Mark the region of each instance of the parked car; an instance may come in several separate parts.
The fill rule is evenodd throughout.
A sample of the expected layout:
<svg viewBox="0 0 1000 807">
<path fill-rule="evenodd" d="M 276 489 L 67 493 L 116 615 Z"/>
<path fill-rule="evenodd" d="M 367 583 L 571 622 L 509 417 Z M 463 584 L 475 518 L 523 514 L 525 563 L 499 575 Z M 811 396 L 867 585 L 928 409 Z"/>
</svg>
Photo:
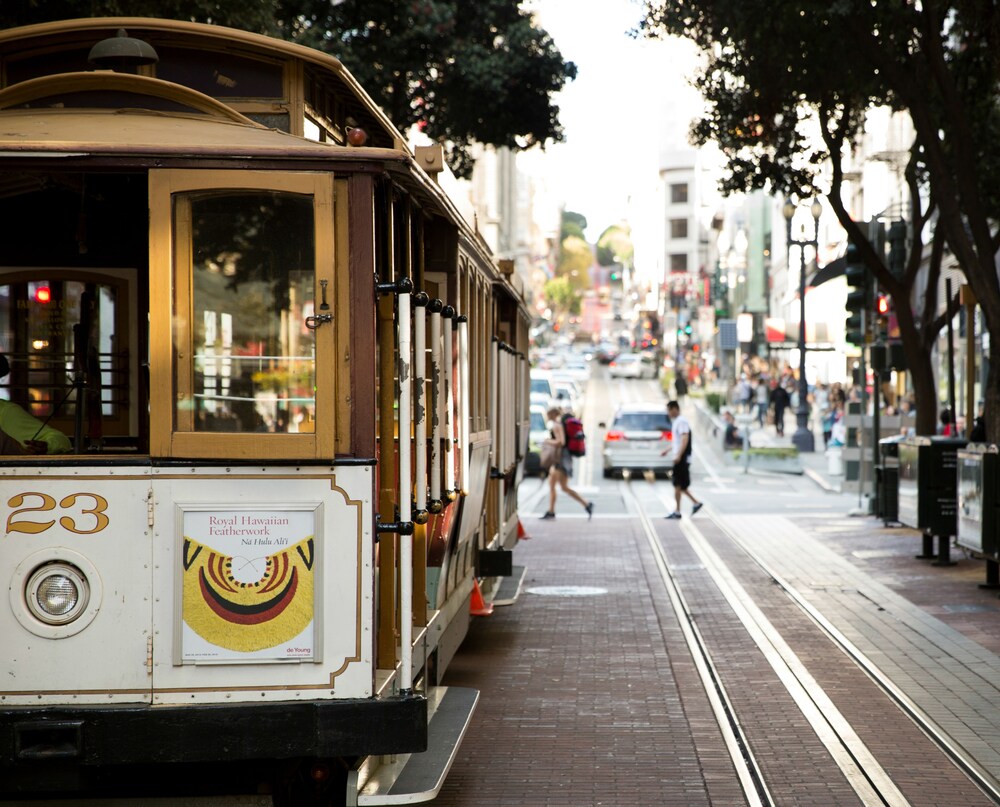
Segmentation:
<svg viewBox="0 0 1000 807">
<path fill-rule="evenodd" d="M 524 474 L 529 475 L 539 475 L 543 473 L 540 465 L 540 454 L 542 442 L 550 436 L 546 420 L 546 407 L 532 404 L 530 408 L 530 419 L 528 448 L 525 458 Z"/>
<path fill-rule="evenodd" d="M 530 373 L 530 403 L 547 407 L 559 404 L 555 399 L 555 392 L 550 371 L 536 369 L 532 369 Z"/>
<path fill-rule="evenodd" d="M 657 372 L 656 360 L 654 355 L 649 353 L 624 353 L 619 355 L 608 365 L 611 378 L 631 378 L 635 379 L 650 378 L 656 378 Z"/>
<path fill-rule="evenodd" d="M 672 467 L 672 439 L 671 422 L 663 404 L 629 403 L 621 406 L 616 412 L 604 435 L 603 452 L 603 476 L 608 478 L 624 470 L 639 472 L 650 470 L 666 476 Z"/>
</svg>

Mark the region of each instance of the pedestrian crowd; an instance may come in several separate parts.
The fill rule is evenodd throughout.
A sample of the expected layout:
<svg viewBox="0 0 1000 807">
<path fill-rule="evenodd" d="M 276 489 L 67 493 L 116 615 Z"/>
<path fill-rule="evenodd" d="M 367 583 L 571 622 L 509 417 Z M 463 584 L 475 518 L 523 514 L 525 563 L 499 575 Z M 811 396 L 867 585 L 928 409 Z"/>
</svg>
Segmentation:
<svg viewBox="0 0 1000 807">
<path fill-rule="evenodd" d="M 789 365 L 778 368 L 746 362 L 739 376 L 729 388 L 728 403 L 733 411 L 751 416 L 758 427 L 773 426 L 778 436 L 784 436 L 788 411 L 794 413 L 798 406 L 799 384 L 797 375 Z M 822 425 L 824 447 L 844 445 L 846 441 L 844 415 L 849 401 L 858 400 L 857 390 L 836 382 L 831 384 L 818 383 L 810 388 L 808 402 L 813 426 Z"/>
</svg>

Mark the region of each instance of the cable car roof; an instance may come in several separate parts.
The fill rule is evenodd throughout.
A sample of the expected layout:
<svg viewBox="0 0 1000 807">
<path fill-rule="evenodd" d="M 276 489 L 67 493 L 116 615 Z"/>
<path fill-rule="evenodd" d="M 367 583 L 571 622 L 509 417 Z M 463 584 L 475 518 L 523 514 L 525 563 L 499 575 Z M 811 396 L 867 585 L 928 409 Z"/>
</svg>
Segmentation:
<svg viewBox="0 0 1000 807">
<path fill-rule="evenodd" d="M 318 50 L 255 33 L 208 24 L 137 17 L 115 17 L 68 20 L 0 30 L 0 86 L 7 88 L 22 82 L 56 74 L 94 70 L 87 58 L 92 46 L 125 28 L 129 36 L 147 42 L 161 54 L 159 63 L 138 68 L 140 74 L 193 88 L 255 118 L 287 118 L 286 130 L 301 137 L 307 116 L 326 130 L 327 138 L 345 144 L 351 127 L 362 127 L 369 135 L 369 145 L 384 148 L 405 148 L 405 138 L 337 58 Z"/>
<path fill-rule="evenodd" d="M 0 155 L 7 157 L 22 153 L 55 155 L 60 153 L 138 156 L 143 153 L 159 155 L 212 154 L 227 158 L 254 157 L 280 157 L 284 159 L 329 159 L 339 153 L 349 153 L 355 158 L 371 155 L 381 160 L 396 158 L 402 161 L 410 158 L 406 151 L 347 147 L 304 140 L 280 131 L 245 125 L 229 120 L 183 114 L 131 109 L 117 110 L 8 109 L 2 111 L 3 131 L 0 137 Z"/>
</svg>

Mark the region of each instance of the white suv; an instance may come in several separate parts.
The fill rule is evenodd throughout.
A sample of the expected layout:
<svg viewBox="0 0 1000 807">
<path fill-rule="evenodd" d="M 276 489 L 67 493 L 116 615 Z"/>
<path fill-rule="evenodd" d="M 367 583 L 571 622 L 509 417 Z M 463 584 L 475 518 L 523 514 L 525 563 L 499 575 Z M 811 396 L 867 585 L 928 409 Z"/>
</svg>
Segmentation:
<svg viewBox="0 0 1000 807">
<path fill-rule="evenodd" d="M 672 467 L 672 438 L 671 423 L 664 404 L 632 403 L 622 405 L 616 412 L 610 425 L 606 427 L 603 446 L 603 476 L 607 478 L 626 469 L 637 472 L 652 470 L 658 474 L 667 475 Z"/>
</svg>

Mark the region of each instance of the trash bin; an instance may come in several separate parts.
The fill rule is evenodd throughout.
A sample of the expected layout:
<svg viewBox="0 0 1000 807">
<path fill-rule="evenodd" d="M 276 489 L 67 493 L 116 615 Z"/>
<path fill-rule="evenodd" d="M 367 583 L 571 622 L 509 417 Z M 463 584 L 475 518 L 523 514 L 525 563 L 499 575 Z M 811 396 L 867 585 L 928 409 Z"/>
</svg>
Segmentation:
<svg viewBox="0 0 1000 807">
<path fill-rule="evenodd" d="M 987 562 L 987 579 L 984 588 L 1000 588 L 1000 533 L 1000 449 L 994 444 L 971 444 L 958 451 L 958 531 L 956 541 L 958 545 L 981 555 Z"/>
<path fill-rule="evenodd" d="M 1000 450 L 996 445 L 970 444 L 958 452 L 958 523 L 957 544 L 961 546 L 995 559 L 1000 558 L 1000 474 Z"/>
<path fill-rule="evenodd" d="M 908 437 L 898 443 L 898 495 L 897 499 L 898 519 L 902 524 L 921 530 L 924 534 L 923 551 L 919 558 L 937 558 L 936 565 L 949 565 L 950 537 L 957 534 L 957 451 L 968 444 L 964 439 L 941 437 Z M 933 552 L 933 536 L 939 537 L 939 550 L 936 556 Z"/>
<path fill-rule="evenodd" d="M 898 523 L 899 451 L 899 444 L 906 439 L 906 435 L 894 435 L 879 440 L 879 455 L 876 467 L 876 487 L 878 507 L 877 516 L 883 520 L 884 524 Z"/>
</svg>

